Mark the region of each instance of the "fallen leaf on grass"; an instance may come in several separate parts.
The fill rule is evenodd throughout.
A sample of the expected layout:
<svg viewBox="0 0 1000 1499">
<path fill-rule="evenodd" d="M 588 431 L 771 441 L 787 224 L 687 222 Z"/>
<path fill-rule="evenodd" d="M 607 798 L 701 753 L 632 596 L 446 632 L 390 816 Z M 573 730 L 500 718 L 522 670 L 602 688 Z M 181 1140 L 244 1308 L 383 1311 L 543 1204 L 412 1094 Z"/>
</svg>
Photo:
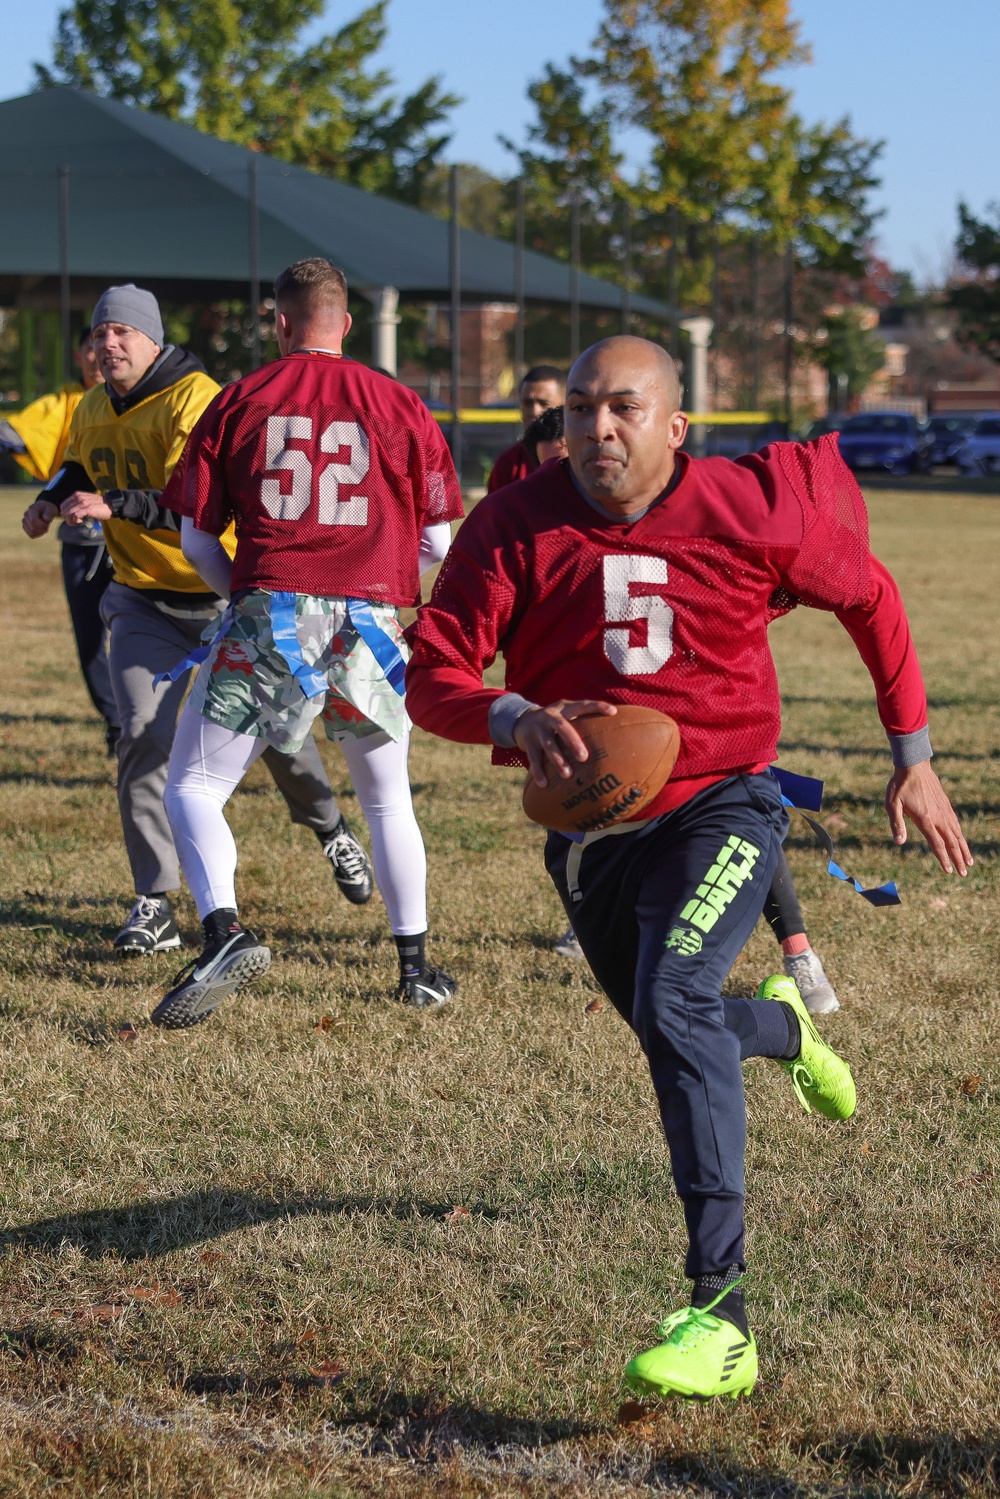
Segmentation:
<svg viewBox="0 0 1000 1499">
<path fill-rule="evenodd" d="M 333 1017 L 328 1014 L 324 1014 L 313 1028 L 317 1032 L 324 1033 L 329 1031 L 333 1025 Z"/>
<path fill-rule="evenodd" d="M 124 1044 L 131 1044 L 135 1042 L 138 1037 L 139 1033 L 136 1027 L 130 1023 L 126 1023 L 119 1027 L 118 1036 L 118 1040 Z"/>
<path fill-rule="evenodd" d="M 308 1330 L 297 1341 L 295 1347 L 300 1347 L 307 1343 L 307 1342 L 315 1340 L 317 1335 L 315 1330 Z"/>
<path fill-rule="evenodd" d="M 972 1097 L 976 1095 L 982 1082 L 982 1075 L 968 1075 L 962 1082 L 960 1086 L 960 1090 L 963 1095 Z"/>
<path fill-rule="evenodd" d="M 833 813 L 825 819 L 824 825 L 829 832 L 837 832 L 845 830 L 849 825 L 847 819 L 838 813 Z"/>
<path fill-rule="evenodd" d="M 594 1015 L 601 1012 L 605 1007 L 604 1001 L 596 997 L 585 1006 L 584 1011 L 585 1015 Z"/>
<path fill-rule="evenodd" d="M 209 1265 L 213 1265 L 218 1263 L 225 1259 L 224 1253 L 217 1250 L 204 1250 L 199 1257 L 202 1263 Z"/>
<path fill-rule="evenodd" d="M 455 1205 L 444 1217 L 444 1222 L 454 1223 L 464 1221 L 470 1219 L 472 1215 L 470 1211 L 466 1207 L 459 1205 Z"/>
<path fill-rule="evenodd" d="M 155 1284 L 151 1287 L 137 1286 L 122 1293 L 135 1300 L 144 1300 L 161 1306 L 175 1307 L 183 1304 L 183 1296 L 172 1288 L 164 1287 Z"/>
<path fill-rule="evenodd" d="M 870 1142 L 866 1141 L 862 1144 L 861 1153 L 866 1155 L 872 1153 L 872 1147 Z"/>
<path fill-rule="evenodd" d="M 941 897 L 931 897 L 928 902 L 929 907 L 934 910 L 944 910 L 948 908 L 949 902 L 947 898 Z"/>
<path fill-rule="evenodd" d="M 347 1376 L 339 1360 L 324 1359 L 318 1366 L 311 1368 L 310 1372 L 314 1380 L 321 1385 L 332 1387 L 340 1383 Z"/>
<path fill-rule="evenodd" d="M 127 1309 L 124 1305 L 107 1302 L 103 1302 L 75 1310 L 71 1314 L 74 1320 L 85 1322 L 97 1322 L 106 1323 L 116 1320 L 123 1315 Z"/>
</svg>

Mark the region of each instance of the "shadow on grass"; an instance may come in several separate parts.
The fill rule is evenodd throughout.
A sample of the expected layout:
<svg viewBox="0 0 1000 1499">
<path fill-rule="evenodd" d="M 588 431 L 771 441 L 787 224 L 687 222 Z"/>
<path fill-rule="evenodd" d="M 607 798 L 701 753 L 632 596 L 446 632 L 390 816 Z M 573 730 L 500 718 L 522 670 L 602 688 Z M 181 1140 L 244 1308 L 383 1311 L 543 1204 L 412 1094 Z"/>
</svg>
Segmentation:
<svg viewBox="0 0 1000 1499">
<path fill-rule="evenodd" d="M 697 1452 L 673 1456 L 663 1463 L 654 1459 L 642 1473 L 643 1481 L 654 1488 L 693 1479 L 701 1492 L 751 1499 L 879 1499 L 910 1493 L 948 1498 L 970 1492 L 995 1493 L 1000 1482 L 1000 1450 L 996 1436 L 980 1439 L 947 1432 L 932 1432 L 919 1436 L 872 1431 L 840 1434 L 823 1442 L 815 1437 L 796 1445 L 813 1469 L 819 1463 L 827 1467 L 828 1475 L 801 1481 L 791 1474 L 754 1468 Z"/>
<path fill-rule="evenodd" d="M 126 1261 L 155 1257 L 212 1240 L 244 1228 L 306 1216 L 345 1216 L 375 1214 L 400 1220 L 427 1218 L 444 1221 L 454 1209 L 454 1201 L 438 1202 L 414 1198 L 393 1199 L 354 1195 L 331 1197 L 301 1195 L 262 1196 L 221 1188 L 205 1188 L 172 1198 L 144 1199 L 123 1205 L 46 1218 L 0 1230 L 0 1251 L 32 1250 L 55 1254 L 71 1246 L 91 1258 L 113 1257 Z M 472 1216 L 496 1220 L 500 1215 L 496 1208 L 481 1200 L 466 1205 Z"/>
</svg>

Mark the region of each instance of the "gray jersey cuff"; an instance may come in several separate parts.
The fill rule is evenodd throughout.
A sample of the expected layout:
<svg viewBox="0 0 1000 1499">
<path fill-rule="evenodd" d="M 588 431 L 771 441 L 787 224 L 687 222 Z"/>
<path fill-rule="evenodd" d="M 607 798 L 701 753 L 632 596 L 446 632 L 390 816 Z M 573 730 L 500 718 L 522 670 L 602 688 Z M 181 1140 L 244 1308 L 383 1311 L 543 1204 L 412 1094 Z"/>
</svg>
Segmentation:
<svg viewBox="0 0 1000 1499">
<path fill-rule="evenodd" d="M 920 730 L 906 735 L 888 735 L 894 767 L 907 768 L 930 759 L 933 754 L 929 734 L 929 727 L 925 727 Z"/>
<path fill-rule="evenodd" d="M 489 709 L 488 727 L 491 740 L 497 746 L 503 748 L 516 748 L 512 731 L 523 712 L 538 706 L 517 693 L 506 693 L 494 701 Z"/>
</svg>

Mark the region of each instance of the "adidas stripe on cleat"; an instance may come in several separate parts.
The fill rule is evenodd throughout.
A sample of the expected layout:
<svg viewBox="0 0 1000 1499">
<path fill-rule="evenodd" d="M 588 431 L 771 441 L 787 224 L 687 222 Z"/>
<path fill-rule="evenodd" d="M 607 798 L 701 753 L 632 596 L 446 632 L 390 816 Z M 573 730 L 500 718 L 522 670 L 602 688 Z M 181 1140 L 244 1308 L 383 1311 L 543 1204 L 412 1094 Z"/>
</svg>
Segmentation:
<svg viewBox="0 0 1000 1499">
<path fill-rule="evenodd" d="M 710 1310 L 688 1306 L 668 1316 L 658 1330 L 663 1341 L 633 1358 L 626 1367 L 625 1380 L 632 1390 L 641 1394 L 702 1400 L 723 1396 L 734 1399 L 753 1390 L 758 1375 L 758 1361 L 755 1341 L 752 1334 L 745 1335 L 730 1322 L 713 1314 Z"/>
<path fill-rule="evenodd" d="M 854 1114 L 856 1107 L 856 1089 L 850 1067 L 820 1036 L 794 981 L 785 976 L 771 976 L 763 982 L 757 992 L 757 999 L 783 1002 L 793 1010 L 798 1020 L 800 1031 L 800 1051 L 796 1057 L 788 1060 L 779 1059 L 779 1064 L 790 1076 L 795 1092 L 804 1109 L 809 1112 L 813 1109 L 829 1119 L 846 1120 Z"/>
<path fill-rule="evenodd" d="M 234 992 L 267 971 L 271 960 L 270 948 L 260 945 L 252 933 L 239 928 L 222 941 L 209 944 L 199 958 L 182 970 L 177 982 L 154 1010 L 151 1019 L 155 1026 L 173 1029 L 189 1028 L 208 1019 L 222 1001 Z"/>
</svg>

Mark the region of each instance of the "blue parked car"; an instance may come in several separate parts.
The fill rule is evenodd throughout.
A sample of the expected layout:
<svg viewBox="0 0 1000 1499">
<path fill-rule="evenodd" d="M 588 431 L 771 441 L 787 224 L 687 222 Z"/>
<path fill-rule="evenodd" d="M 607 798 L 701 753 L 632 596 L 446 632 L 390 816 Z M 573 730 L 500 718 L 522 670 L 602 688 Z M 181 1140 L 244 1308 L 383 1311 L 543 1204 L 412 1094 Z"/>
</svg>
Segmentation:
<svg viewBox="0 0 1000 1499">
<path fill-rule="evenodd" d="M 957 460 L 957 453 L 976 426 L 978 419 L 976 415 L 950 414 L 930 417 L 928 425 L 933 438 L 932 461 L 935 465 L 954 464 Z"/>
<path fill-rule="evenodd" d="M 905 413 L 868 411 L 849 417 L 840 430 L 838 440 L 841 453 L 849 467 L 855 470 L 877 470 L 894 474 L 929 472 L 931 468 L 933 439 L 926 427 L 911 415 Z"/>
<path fill-rule="evenodd" d="M 956 460 L 962 473 L 968 475 L 983 475 L 1000 471 L 1000 414 L 980 419 L 956 455 Z"/>
</svg>

